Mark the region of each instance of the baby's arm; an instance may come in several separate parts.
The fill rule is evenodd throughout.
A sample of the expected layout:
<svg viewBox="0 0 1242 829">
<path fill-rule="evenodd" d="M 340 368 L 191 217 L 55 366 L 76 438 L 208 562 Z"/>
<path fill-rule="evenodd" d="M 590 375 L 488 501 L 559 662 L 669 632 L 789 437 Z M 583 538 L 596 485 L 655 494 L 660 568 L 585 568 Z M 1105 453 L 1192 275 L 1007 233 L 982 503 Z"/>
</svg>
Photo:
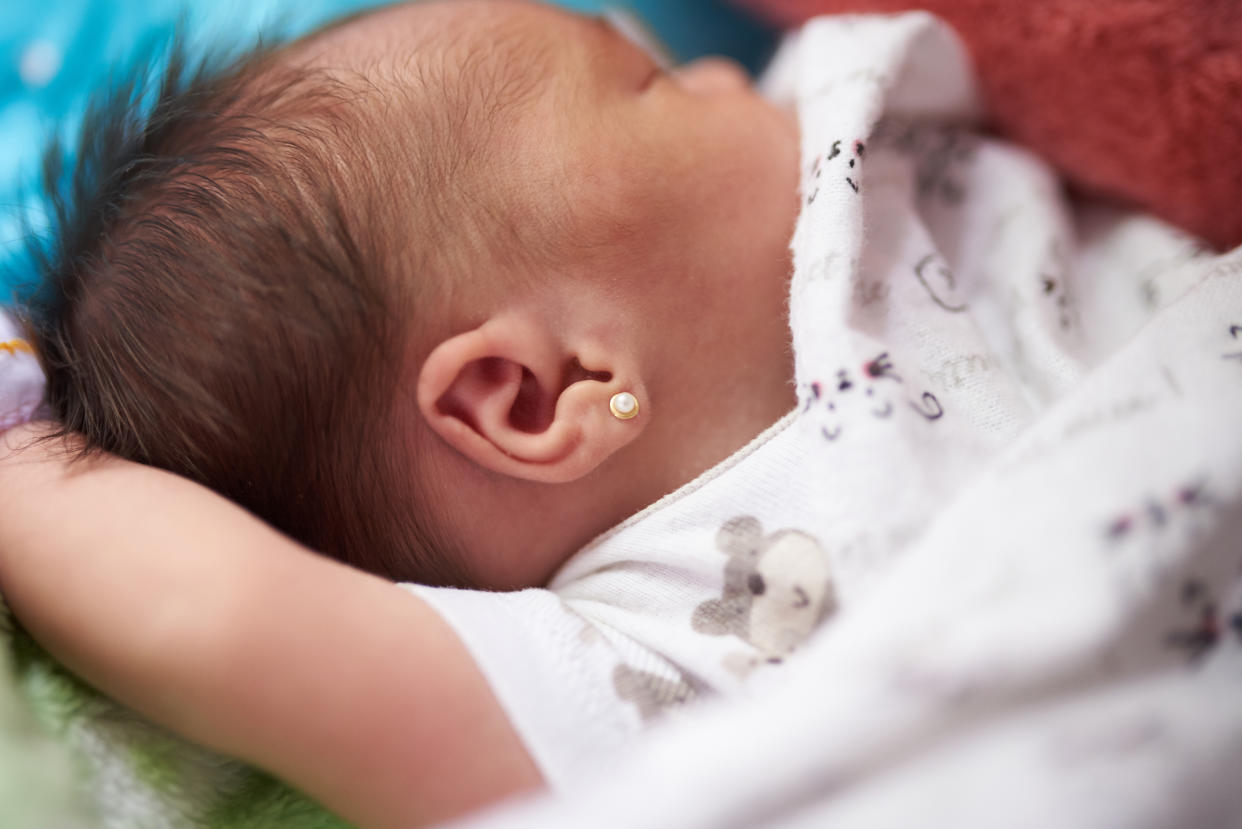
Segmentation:
<svg viewBox="0 0 1242 829">
<path fill-rule="evenodd" d="M 271 770 L 350 820 L 365 826 L 403 826 L 441 819 L 541 783 L 540 776 L 465 648 L 437 614 L 421 601 L 387 582 L 310 553 L 223 498 L 177 476 L 110 457 L 70 465 L 55 444 L 26 445 L 35 431 L 23 427 L 0 437 L 0 589 L 28 630 L 57 658 L 99 688 L 180 734 Z"/>
</svg>

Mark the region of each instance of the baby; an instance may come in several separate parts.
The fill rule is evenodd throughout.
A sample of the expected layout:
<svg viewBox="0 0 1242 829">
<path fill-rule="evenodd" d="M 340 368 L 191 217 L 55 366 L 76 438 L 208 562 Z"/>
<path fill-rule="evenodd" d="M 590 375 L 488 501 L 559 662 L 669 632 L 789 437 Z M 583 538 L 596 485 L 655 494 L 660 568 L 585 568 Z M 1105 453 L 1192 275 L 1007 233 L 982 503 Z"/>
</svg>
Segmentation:
<svg viewBox="0 0 1242 829">
<path fill-rule="evenodd" d="M 740 68 L 708 60 L 669 74 L 608 25 L 531 4 L 501 2 L 402 5 L 346 22 L 218 78 L 196 81 L 177 65 L 143 134 L 125 133 L 124 111 L 96 113 L 81 171 L 90 201 L 77 207 L 35 322 L 55 416 L 92 446 L 165 468 L 209 485 L 315 549 L 390 578 L 503 589 L 542 584 L 565 558 L 596 534 L 720 460 L 793 405 L 784 308 L 798 151 L 793 120 L 754 94 Z M 610 414 L 609 400 L 621 391 L 634 395 L 639 415 L 624 421 Z"/>
<path fill-rule="evenodd" d="M 165 468 L 220 492 L 308 547 L 394 580 L 506 590 L 543 585 L 568 556 L 595 536 L 723 459 L 794 406 L 786 313 L 789 238 L 797 208 L 797 131 L 792 117 L 758 96 L 739 67 L 711 59 L 669 72 L 606 23 L 525 2 L 469 0 L 398 6 L 346 21 L 218 76 L 198 77 L 176 62 L 145 125 L 115 105 L 90 115 L 78 175 L 43 292 L 30 305 L 30 333 L 46 370 L 51 414 L 87 448 Z M 141 621 L 143 645 L 106 623 L 128 654 L 115 663 L 94 651 L 90 633 L 49 622 L 13 556 L 5 562 L 4 589 L 17 613 L 60 657 L 107 690 L 188 735 L 269 766 L 363 824 L 429 820 L 534 784 L 540 777 L 468 657 L 439 617 L 405 594 L 326 562 L 309 564 L 282 538 L 182 483 L 108 459 L 79 483 L 112 492 L 111 474 L 128 479 L 126 501 L 152 495 L 140 532 L 154 547 L 127 533 L 125 566 L 72 568 L 82 580 L 125 578 L 144 597 L 179 593 L 161 574 L 195 590 L 220 579 L 238 587 L 191 611 L 196 619 L 243 620 L 247 595 L 255 612 L 317 635 L 313 651 L 349 637 L 351 659 L 291 653 L 281 635 L 235 647 L 167 641 L 162 633 L 195 604 L 184 596 Z M 298 717 L 323 724 L 318 736 L 299 734 L 270 709 L 292 713 L 291 698 L 276 690 L 256 706 L 219 693 L 222 677 L 288 659 L 281 687 L 297 691 Z M 348 680 L 316 697 L 302 682 L 326 669 Z M 96 623 L 126 616 L 122 590 L 89 615 Z M 176 514 L 177 556 L 148 533 Z M 98 491 L 83 510 L 118 516 Z M 165 647 L 191 658 L 182 676 Z M 373 638 L 391 612 L 390 641 Z M 399 650 L 402 677 L 386 674 Z M 340 738 L 366 752 L 351 759 Z"/>
<path fill-rule="evenodd" d="M 959 130 L 977 114 L 968 63 L 948 32 L 925 16 L 834 21 L 808 30 L 796 54 L 801 131 L 728 65 L 711 60 L 668 73 L 609 26 L 530 3 L 465 0 L 398 7 L 353 19 L 210 81 L 170 84 L 135 142 L 114 140 L 123 123 L 97 117 L 98 152 L 86 156 L 82 220 L 65 226 L 50 288 L 32 304 L 30 329 L 48 377 L 48 400 L 70 443 L 107 450 L 84 465 L 67 464 L 46 441 L 0 460 L 0 587 L 27 628 L 69 667 L 161 724 L 273 771 L 360 825 L 403 825 L 442 818 L 543 783 L 566 790 L 576 771 L 697 695 L 743 693 L 784 680 L 788 659 L 828 617 L 850 671 L 825 674 L 866 711 L 835 709 L 844 723 L 899 709 L 886 723 L 925 736 L 958 686 L 976 689 L 1013 648 L 987 614 L 1025 607 L 1037 634 L 1047 629 L 1045 592 L 1023 605 L 982 590 L 1062 551 L 1072 562 L 1097 561 L 1095 525 L 1133 485 L 1179 493 L 1184 471 L 1219 482 L 1231 455 L 1190 438 L 1170 447 L 1164 465 L 1083 490 L 1005 541 L 982 543 L 996 492 L 1067 492 L 1053 401 L 1078 424 L 1173 386 L 1191 414 L 1227 381 L 1179 371 L 1207 348 L 1151 303 L 1127 307 L 1128 270 L 1084 283 L 1068 260 L 1077 240 L 1051 174 L 1030 156 Z M 1081 379 L 1146 322 L 1161 360 Z M 1110 471 L 1121 432 L 1077 436 L 1081 478 Z M 1210 331 L 1233 306 L 1185 282 L 1160 295 L 1206 306 L 1193 330 Z M 918 662 L 931 631 L 985 658 L 959 666 Z M 1193 261 L 1193 244 L 1155 231 L 1142 261 Z M 868 744 L 858 731 L 852 780 L 895 743 Z M 1041 688 L 1040 650 L 1005 689 Z M 1228 434 L 1232 426 L 1194 422 L 1178 435 Z M 940 516 L 969 516 L 957 544 Z M 1109 337 L 1082 323 L 1109 307 Z M 1049 648 L 1049 676 L 1073 660 Z M 907 556 L 919 578 L 889 578 Z M 9 447 L 47 427 L 10 432 Z"/>
</svg>

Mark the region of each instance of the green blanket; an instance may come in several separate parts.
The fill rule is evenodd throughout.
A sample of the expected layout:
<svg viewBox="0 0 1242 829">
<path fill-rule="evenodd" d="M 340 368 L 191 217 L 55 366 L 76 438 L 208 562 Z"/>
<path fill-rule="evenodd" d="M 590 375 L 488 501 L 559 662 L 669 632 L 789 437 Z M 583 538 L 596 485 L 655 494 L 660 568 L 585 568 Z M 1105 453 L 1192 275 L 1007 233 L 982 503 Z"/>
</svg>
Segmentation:
<svg viewBox="0 0 1242 829">
<path fill-rule="evenodd" d="M 186 742 L 100 694 L 63 669 L 17 625 L 0 600 L 0 782 L 0 825 L 16 829 L 52 827 L 71 829 L 105 826 L 132 829 L 170 829 L 174 827 L 210 827 L 222 829 L 257 829 L 261 827 L 344 827 L 349 825 L 269 775 Z"/>
</svg>

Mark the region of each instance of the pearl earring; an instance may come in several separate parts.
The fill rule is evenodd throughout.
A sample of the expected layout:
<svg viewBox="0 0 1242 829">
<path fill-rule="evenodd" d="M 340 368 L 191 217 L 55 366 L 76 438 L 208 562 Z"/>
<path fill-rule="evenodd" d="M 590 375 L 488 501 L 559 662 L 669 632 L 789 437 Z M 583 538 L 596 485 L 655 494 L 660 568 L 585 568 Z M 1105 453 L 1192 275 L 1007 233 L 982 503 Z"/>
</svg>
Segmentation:
<svg viewBox="0 0 1242 829">
<path fill-rule="evenodd" d="M 639 412 L 639 405 L 635 396 L 628 392 L 619 392 L 611 397 L 609 404 L 610 411 L 615 418 L 622 420 L 626 420 L 631 419 L 637 416 Z"/>
</svg>

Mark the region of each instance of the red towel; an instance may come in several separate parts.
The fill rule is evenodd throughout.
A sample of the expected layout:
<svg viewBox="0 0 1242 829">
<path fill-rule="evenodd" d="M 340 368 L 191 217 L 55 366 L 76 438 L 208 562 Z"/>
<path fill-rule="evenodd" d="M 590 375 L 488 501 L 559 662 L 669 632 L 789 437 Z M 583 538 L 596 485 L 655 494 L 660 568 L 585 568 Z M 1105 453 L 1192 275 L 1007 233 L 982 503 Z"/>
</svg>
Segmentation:
<svg viewBox="0 0 1242 829">
<path fill-rule="evenodd" d="M 942 17 L 956 29 L 974 56 L 991 122 L 998 132 L 1035 150 L 1059 169 L 1073 186 L 1092 194 L 1115 198 L 1141 207 L 1193 233 L 1222 250 L 1242 244 L 1242 2 L 1235 0 L 830 0 L 737 0 L 780 24 L 792 26 L 821 13 L 892 12 L 924 8 Z"/>
</svg>

